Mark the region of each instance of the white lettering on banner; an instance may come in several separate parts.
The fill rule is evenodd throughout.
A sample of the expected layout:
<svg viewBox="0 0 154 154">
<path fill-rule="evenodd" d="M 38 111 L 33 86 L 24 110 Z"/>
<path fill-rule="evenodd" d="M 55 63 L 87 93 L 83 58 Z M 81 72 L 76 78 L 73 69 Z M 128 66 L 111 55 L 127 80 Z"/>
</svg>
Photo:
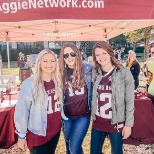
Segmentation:
<svg viewBox="0 0 154 154">
<path fill-rule="evenodd" d="M 66 36 L 64 37 L 70 36 L 71 37 L 75 37 L 79 36 L 79 33 L 73 32 L 61 32 L 63 33 L 59 32 L 57 33 L 41 33 L 36 35 L 36 36 L 40 36 L 41 37 L 42 36 L 53 37 L 57 37 L 60 36 L 58 37 L 62 36 Z"/>
<path fill-rule="evenodd" d="M 28 9 L 28 3 L 24 1 L 21 5 L 23 9 Z M 20 7 L 20 9 L 21 9 L 21 8 Z"/>
<path fill-rule="evenodd" d="M 59 0 L 49 0 L 49 3 L 51 8 L 54 7 L 58 7 Z"/>
<path fill-rule="evenodd" d="M 69 96 L 74 96 L 76 93 L 76 95 L 80 95 L 84 94 L 84 87 L 83 87 L 81 88 L 79 89 L 81 90 L 75 90 L 75 92 L 72 92 L 74 91 L 70 88 L 68 88 L 69 92 Z"/>
<path fill-rule="evenodd" d="M 67 7 L 70 7 L 71 0 L 67 0 Z"/>
<path fill-rule="evenodd" d="M 60 0 L 60 6 L 63 7 L 61 8 L 66 7 L 66 3 L 65 0 Z"/>
<path fill-rule="evenodd" d="M 41 0 L 38 1 L 38 6 L 39 8 L 43 8 L 43 6 L 44 2 Z"/>
<path fill-rule="evenodd" d="M 100 116 L 106 119 L 111 119 L 112 117 L 112 111 L 109 111 L 108 115 L 106 112 L 106 111 L 111 108 L 111 94 L 107 93 L 101 93 L 100 98 L 99 96 L 101 102 L 102 101 L 106 101 L 107 98 L 108 100 L 108 102 L 101 106 L 100 105 L 100 109 L 98 105 L 97 106 L 96 115 Z"/>
<path fill-rule="evenodd" d="M 14 0 L 14 1 L 12 0 L 12 2 L 7 2 L 0 4 L 0 11 L 6 14 L 9 13 L 15 13 L 19 11 L 20 10 L 34 9 L 41 8 L 39 9 L 47 8 L 52 7 L 50 8 L 55 8 L 59 7 L 64 8 L 84 8 L 82 9 L 89 8 L 94 8 L 98 9 L 99 8 L 104 8 L 104 0 Z"/>
<path fill-rule="evenodd" d="M 55 102 L 55 105 L 53 108 L 52 103 L 52 98 L 50 95 L 48 98 L 48 105 L 47 110 L 47 114 L 50 114 L 54 112 L 60 111 L 60 102 L 58 101 Z M 57 100 L 57 96 L 55 94 L 54 96 L 54 100 Z M 54 110 L 52 109 L 54 108 Z"/>
<path fill-rule="evenodd" d="M 48 2 L 48 0 L 44 0 L 44 3 L 46 4 L 44 4 L 47 9 L 49 6 L 47 2 Z"/>
<path fill-rule="evenodd" d="M 36 8 L 36 3 L 37 5 L 36 0 L 29 0 L 29 8 L 31 9 L 32 8 Z"/>
<path fill-rule="evenodd" d="M 17 7 L 15 2 L 12 2 L 10 5 L 10 9 L 13 10 L 13 13 L 17 11 Z"/>
<path fill-rule="evenodd" d="M 78 8 L 77 1 L 78 0 L 72 0 L 72 7 L 74 8 Z"/>
</svg>

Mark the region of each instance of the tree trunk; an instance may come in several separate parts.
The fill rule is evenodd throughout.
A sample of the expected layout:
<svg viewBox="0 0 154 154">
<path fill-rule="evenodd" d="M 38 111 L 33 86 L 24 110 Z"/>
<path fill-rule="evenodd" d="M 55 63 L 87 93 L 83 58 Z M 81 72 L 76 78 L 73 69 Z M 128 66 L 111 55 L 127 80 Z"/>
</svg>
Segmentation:
<svg viewBox="0 0 154 154">
<path fill-rule="evenodd" d="M 144 44 L 145 42 L 144 55 L 144 61 L 145 59 L 145 62 L 148 57 L 149 50 L 150 46 L 149 46 L 151 35 L 152 26 L 148 27 L 145 29 L 144 37 L 145 35 Z"/>
<path fill-rule="evenodd" d="M 133 50 L 135 53 L 136 47 L 136 42 L 134 42 L 133 45 Z"/>
</svg>

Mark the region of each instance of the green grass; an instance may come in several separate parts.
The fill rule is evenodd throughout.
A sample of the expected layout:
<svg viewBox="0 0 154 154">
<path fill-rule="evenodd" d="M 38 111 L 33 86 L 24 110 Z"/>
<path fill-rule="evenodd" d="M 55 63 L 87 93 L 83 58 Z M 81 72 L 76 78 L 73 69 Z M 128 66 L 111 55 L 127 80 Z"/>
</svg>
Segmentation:
<svg viewBox="0 0 154 154">
<path fill-rule="evenodd" d="M 12 67 L 10 69 L 10 73 L 15 74 L 17 77 L 19 74 L 19 68 L 16 67 L 16 63 L 12 63 Z M 6 75 L 8 74 L 8 70 L 7 65 L 2 69 L 3 74 Z M 141 67 L 143 66 L 143 62 L 139 62 Z M 33 69 L 34 69 L 34 68 L 33 67 Z"/>
</svg>

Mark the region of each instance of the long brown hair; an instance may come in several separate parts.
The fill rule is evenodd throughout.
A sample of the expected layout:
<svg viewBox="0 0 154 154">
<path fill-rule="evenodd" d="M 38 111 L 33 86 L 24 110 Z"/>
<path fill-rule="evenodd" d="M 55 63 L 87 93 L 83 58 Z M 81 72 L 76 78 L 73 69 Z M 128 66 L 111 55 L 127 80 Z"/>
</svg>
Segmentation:
<svg viewBox="0 0 154 154">
<path fill-rule="evenodd" d="M 59 59 L 60 69 L 61 76 L 63 80 L 63 88 L 65 88 L 69 86 L 70 83 L 72 87 L 76 87 L 79 88 L 83 86 L 84 85 L 83 72 L 82 62 L 81 55 L 80 51 L 78 49 L 75 44 L 68 42 L 64 44 L 63 44 L 60 51 L 60 55 Z M 74 66 L 73 77 L 72 82 L 69 81 L 68 72 L 67 74 L 68 68 L 68 67 L 64 60 L 63 56 L 64 54 L 64 49 L 68 47 L 71 48 L 76 54 L 76 58 Z"/>
<path fill-rule="evenodd" d="M 111 63 L 118 68 L 118 69 L 122 66 L 120 62 L 115 58 L 113 50 L 110 44 L 104 41 L 99 41 L 101 42 L 97 42 L 94 46 L 92 51 L 92 55 L 94 64 L 94 68 L 98 74 L 98 69 L 102 67 L 101 66 L 96 60 L 95 51 L 96 48 L 101 48 L 105 50 L 111 57 Z"/>
</svg>

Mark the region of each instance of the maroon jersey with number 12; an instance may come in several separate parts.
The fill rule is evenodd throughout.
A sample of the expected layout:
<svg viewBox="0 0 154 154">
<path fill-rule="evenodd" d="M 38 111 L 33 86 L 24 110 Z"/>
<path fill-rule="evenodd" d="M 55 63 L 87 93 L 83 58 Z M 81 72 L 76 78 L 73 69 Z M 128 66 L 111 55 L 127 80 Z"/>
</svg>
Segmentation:
<svg viewBox="0 0 154 154">
<path fill-rule="evenodd" d="M 60 107 L 60 103 L 57 99 L 56 95 L 55 94 L 55 86 L 53 81 L 52 80 L 49 82 L 44 82 L 45 89 L 48 95 L 48 99 L 47 116 L 47 123 L 46 136 L 40 136 L 28 130 L 27 136 L 27 145 L 29 149 L 31 149 L 35 146 L 43 145 L 45 143 L 54 137 L 61 129 L 61 118 Z M 42 124 L 43 126 L 43 123 Z"/>
<path fill-rule="evenodd" d="M 111 85 L 111 77 L 113 73 L 113 70 L 112 70 L 106 74 L 102 79 L 99 84 L 97 89 L 98 95 L 99 96 L 98 99 L 97 104 L 96 119 L 97 120 L 93 121 L 93 126 L 92 126 L 94 129 L 106 132 L 112 133 L 116 133 L 117 131 L 117 123 L 116 125 L 112 125 L 111 122 L 112 114 L 112 110 L 111 105 L 112 107 L 111 100 L 111 96 L 112 92 Z M 122 123 L 118 123 L 118 130 L 121 131 L 123 127 L 123 121 Z"/>
</svg>

